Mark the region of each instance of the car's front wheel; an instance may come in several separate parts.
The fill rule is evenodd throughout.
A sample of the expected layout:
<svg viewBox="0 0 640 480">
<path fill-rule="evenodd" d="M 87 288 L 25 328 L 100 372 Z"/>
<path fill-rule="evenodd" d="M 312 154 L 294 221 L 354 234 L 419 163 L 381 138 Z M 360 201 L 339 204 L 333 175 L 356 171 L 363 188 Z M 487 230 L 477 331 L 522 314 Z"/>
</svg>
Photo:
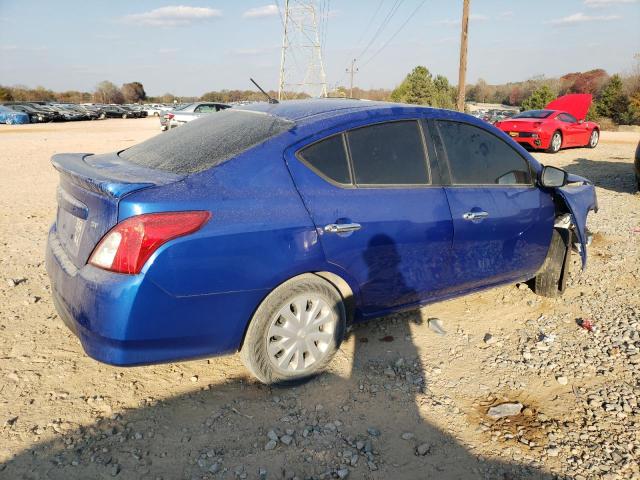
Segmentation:
<svg viewBox="0 0 640 480">
<path fill-rule="evenodd" d="M 599 141 L 599 131 L 595 128 L 591 133 L 590 137 L 589 138 L 589 142 L 587 146 L 590 148 L 595 148 L 597 145 Z"/>
<path fill-rule="evenodd" d="M 563 290 L 563 275 L 566 276 L 568 272 L 563 270 L 569 268 L 570 240 L 566 242 L 559 230 L 554 229 L 552 235 L 550 246 L 544 264 L 532 281 L 532 286 L 535 293 L 541 296 L 554 298 L 560 296 Z M 568 234 L 571 232 L 564 230 Z"/>
<path fill-rule="evenodd" d="M 561 149 L 562 143 L 562 135 L 560 131 L 556 131 L 552 136 L 547 151 L 549 153 L 556 153 Z"/>
<path fill-rule="evenodd" d="M 284 384 L 296 382 L 313 376 L 323 371 L 337 350 L 343 338 L 345 327 L 345 309 L 341 295 L 334 287 L 323 279 L 313 274 L 305 274 L 287 281 L 272 291 L 259 306 L 250 322 L 241 351 L 241 358 L 248 369 L 258 380 L 266 384 Z"/>
</svg>

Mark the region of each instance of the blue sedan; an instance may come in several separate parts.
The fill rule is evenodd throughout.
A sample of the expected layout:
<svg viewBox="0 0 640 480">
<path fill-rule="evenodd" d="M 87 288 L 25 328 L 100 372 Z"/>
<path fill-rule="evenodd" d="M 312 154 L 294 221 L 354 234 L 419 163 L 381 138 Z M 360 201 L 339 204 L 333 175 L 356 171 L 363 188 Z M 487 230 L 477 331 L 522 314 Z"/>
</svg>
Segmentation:
<svg viewBox="0 0 640 480">
<path fill-rule="evenodd" d="M 541 164 L 498 129 L 466 114 L 408 105 L 324 99 L 249 105 L 220 112 L 113 154 L 57 154 L 51 161 L 60 174 L 57 218 L 49 233 L 46 260 L 55 305 L 63 321 L 79 338 L 88 356 L 113 365 L 149 364 L 239 351 L 248 369 L 263 383 L 286 383 L 317 374 L 332 360 L 348 324 L 507 283 L 527 281 L 540 295 L 555 296 L 563 292 L 574 245 L 586 265 L 587 212 L 598 209 L 594 188 L 587 180 Z"/>
<path fill-rule="evenodd" d="M 21 112 L 16 111 L 0 104 L 0 122 L 8 125 L 17 124 L 26 124 L 30 123 L 30 118 L 28 114 Z"/>
</svg>

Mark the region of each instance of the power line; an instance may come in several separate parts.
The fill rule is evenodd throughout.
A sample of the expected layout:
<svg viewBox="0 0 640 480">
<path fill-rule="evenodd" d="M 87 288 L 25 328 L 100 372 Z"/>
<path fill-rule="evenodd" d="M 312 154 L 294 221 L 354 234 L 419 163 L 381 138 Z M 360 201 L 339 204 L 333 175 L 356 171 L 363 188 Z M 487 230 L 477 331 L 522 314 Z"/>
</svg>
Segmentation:
<svg viewBox="0 0 640 480">
<path fill-rule="evenodd" d="M 380 53 L 385 49 L 388 45 L 403 29 L 426 2 L 426 0 L 422 0 L 422 1 L 411 13 L 407 18 L 389 39 L 371 56 L 360 66 L 363 68 L 368 64 Z"/>
<path fill-rule="evenodd" d="M 382 22 L 365 48 L 356 58 L 362 58 L 368 50 L 378 37 L 384 30 L 397 11 L 400 6 L 405 0 L 396 0 L 396 2 Z"/>
</svg>

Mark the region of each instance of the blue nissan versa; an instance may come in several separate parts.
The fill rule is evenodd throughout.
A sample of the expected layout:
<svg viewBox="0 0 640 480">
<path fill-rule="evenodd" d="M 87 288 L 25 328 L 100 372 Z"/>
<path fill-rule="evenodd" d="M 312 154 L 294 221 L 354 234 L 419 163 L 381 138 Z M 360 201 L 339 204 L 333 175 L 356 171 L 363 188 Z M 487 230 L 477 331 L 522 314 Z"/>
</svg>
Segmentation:
<svg viewBox="0 0 640 480">
<path fill-rule="evenodd" d="M 586 216 L 597 207 L 594 187 L 586 180 L 550 166 L 544 167 L 500 130 L 465 114 L 410 105 L 325 99 L 251 105 L 225 110 L 116 153 L 97 155 L 85 153 L 55 155 L 51 161 L 60 174 L 57 220 L 48 233 L 47 266 L 57 311 L 91 357 L 113 365 L 139 365 L 240 351 L 247 368 L 263 383 L 288 382 L 322 371 L 340 344 L 347 324 L 501 284 L 529 280 L 536 293 L 552 297 L 563 291 L 573 245 L 586 263 Z"/>
</svg>

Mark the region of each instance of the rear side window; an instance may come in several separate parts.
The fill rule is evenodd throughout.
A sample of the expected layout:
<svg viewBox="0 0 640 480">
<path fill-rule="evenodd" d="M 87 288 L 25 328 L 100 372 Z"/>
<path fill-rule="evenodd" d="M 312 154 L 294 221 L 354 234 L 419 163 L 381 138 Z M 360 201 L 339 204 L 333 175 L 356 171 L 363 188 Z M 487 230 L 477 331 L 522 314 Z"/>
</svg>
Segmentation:
<svg viewBox="0 0 640 480">
<path fill-rule="evenodd" d="M 180 127 L 158 135 L 120 152 L 118 156 L 132 163 L 149 168 L 162 170 L 178 174 L 193 174 L 213 167 L 267 140 L 292 128 L 294 123 L 281 118 L 258 112 L 227 109 L 216 114 L 206 116 Z"/>
<path fill-rule="evenodd" d="M 429 183 L 429 175 L 421 130 L 417 121 L 398 121 L 373 125 L 352 130 L 347 133 L 348 142 L 355 179 L 355 183 L 359 185 L 420 185 Z"/>
<path fill-rule="evenodd" d="M 446 152 L 453 184 L 480 185 L 490 185 L 494 184 L 503 185 L 531 184 L 531 178 L 528 163 L 508 144 L 497 137 L 477 127 L 461 123 L 446 121 L 437 121 L 438 127 Z"/>
<path fill-rule="evenodd" d="M 336 135 L 311 145 L 302 150 L 299 155 L 304 161 L 320 174 L 336 182 L 343 184 L 351 184 L 351 179 L 348 161 L 342 135 Z"/>
</svg>

